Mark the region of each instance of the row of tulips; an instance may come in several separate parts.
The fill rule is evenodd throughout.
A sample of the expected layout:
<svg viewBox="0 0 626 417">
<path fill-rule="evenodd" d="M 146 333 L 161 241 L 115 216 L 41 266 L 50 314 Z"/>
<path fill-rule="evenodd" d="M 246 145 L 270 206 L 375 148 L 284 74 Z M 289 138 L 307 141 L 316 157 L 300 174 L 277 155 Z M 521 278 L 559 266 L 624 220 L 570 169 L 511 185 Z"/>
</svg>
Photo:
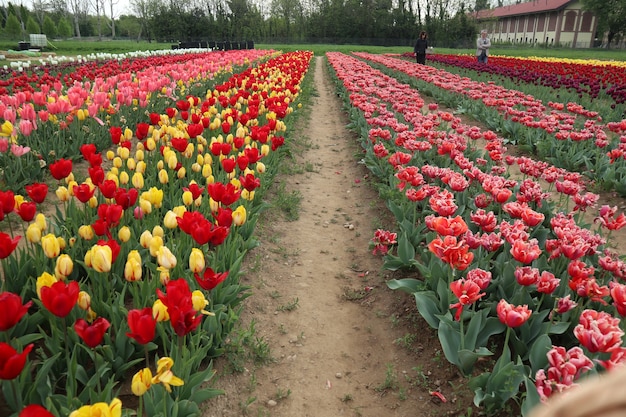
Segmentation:
<svg viewBox="0 0 626 417">
<path fill-rule="evenodd" d="M 611 98 L 613 102 L 613 108 L 626 102 L 626 65 L 620 61 L 578 60 L 533 57 L 527 58 L 490 55 L 488 66 L 481 66 L 476 60 L 475 56 L 459 55 L 429 54 L 429 60 L 447 65 L 474 70 L 492 75 L 500 76 L 530 84 L 545 86 L 558 91 L 562 89 L 572 91 L 581 98 L 588 95 L 591 99 L 598 99 L 602 93 Z"/>
<path fill-rule="evenodd" d="M 538 181 L 529 176 L 521 181 L 509 179 L 502 138 L 491 132 L 464 124 L 451 113 L 442 111 L 433 103 L 427 106 L 417 90 L 375 69 L 360 59 L 337 53 L 328 53 L 327 57 L 350 110 L 353 123 L 360 131 L 365 163 L 380 180 L 381 192 L 396 220 L 397 231 L 378 230 L 372 241 L 373 254 L 383 254 L 387 269 L 417 271 L 421 277 L 388 281 L 389 288 L 405 290 L 414 296 L 420 314 L 437 332 L 446 358 L 470 378 L 469 386 L 475 391 L 474 402 L 489 413 L 501 410 L 512 398 L 517 400 L 524 414 L 555 393 L 569 389 L 581 375 L 612 368 L 624 360 L 622 313 L 626 313 L 626 286 L 619 281 L 626 276 L 626 264 L 605 245 L 610 230 L 626 226 L 626 218 L 612 207 L 603 207 L 597 215 L 605 237 L 577 224 L 576 220 L 598 197 L 579 189 L 572 198 L 576 203 L 576 211 L 560 213 Z M 557 184 L 565 187 L 580 180 L 580 176 L 524 158 L 523 165 L 552 171 Z M 500 356 L 490 361 L 485 360 L 499 352 Z M 484 149 L 478 146 L 477 140 L 485 141 Z"/>
<path fill-rule="evenodd" d="M 6 85 L 4 94 L 0 94 L 0 116 L 3 122 L 0 132 L 0 185 L 18 192 L 31 180 L 42 180 L 46 165 L 59 158 L 79 158 L 78 150 L 82 144 L 93 143 L 100 147 L 107 145 L 107 136 L 100 134 L 104 125 L 133 125 L 145 119 L 145 111 L 162 113 L 166 109 L 163 103 L 172 102 L 172 92 L 183 89 L 182 94 L 201 94 L 192 90 L 213 79 L 224 71 L 231 71 L 233 67 L 242 66 L 268 55 L 268 51 L 249 50 L 211 53 L 192 53 L 169 55 L 153 55 L 135 58 L 92 60 L 86 62 L 50 65 L 39 71 L 10 73 L 2 82 Z"/>
<path fill-rule="evenodd" d="M 420 89 L 429 91 L 438 100 L 454 108 L 460 105 L 464 111 L 484 122 L 493 129 L 501 132 L 512 142 L 518 144 L 535 155 L 560 167 L 582 173 L 603 188 L 613 190 L 626 197 L 626 134 L 626 121 L 604 123 L 598 112 L 589 110 L 576 103 L 543 102 L 529 94 L 516 90 L 505 88 L 492 82 L 488 83 L 479 82 L 428 66 L 417 67 L 408 61 L 370 54 L 357 54 L 362 57 L 408 75 L 418 81 Z"/>
<path fill-rule="evenodd" d="M 255 244 L 253 233 L 257 216 L 265 206 L 261 199 L 280 161 L 287 116 L 293 112 L 312 53 L 298 52 L 280 55 L 233 75 L 220 85 L 211 85 L 206 79 L 203 96 L 188 95 L 184 83 L 171 92 L 172 100 L 163 114 L 151 113 L 134 127 L 110 125 L 101 127 L 98 134 L 110 138 L 106 149 L 88 143 L 80 146 L 81 157 L 89 167 L 83 179 L 72 160 L 61 158 L 46 166 L 57 187 L 51 197 L 48 185 L 38 182 L 26 186 L 24 196 L 9 190 L 0 191 L 3 224 L 10 233 L 0 232 L 0 257 L 3 271 L 0 306 L 6 313 L 0 320 L 0 377 L 5 403 L 16 416 L 121 416 L 123 408 L 140 416 L 199 416 L 201 402 L 220 393 L 209 385 L 213 375 L 210 360 L 223 352 L 225 338 L 237 320 L 241 301 L 250 294 L 239 282 L 242 258 Z M 138 400 L 130 402 L 134 412 L 122 405 L 122 388 L 127 385 Z M 42 204 L 57 204 L 56 216 L 42 213 Z"/>
</svg>

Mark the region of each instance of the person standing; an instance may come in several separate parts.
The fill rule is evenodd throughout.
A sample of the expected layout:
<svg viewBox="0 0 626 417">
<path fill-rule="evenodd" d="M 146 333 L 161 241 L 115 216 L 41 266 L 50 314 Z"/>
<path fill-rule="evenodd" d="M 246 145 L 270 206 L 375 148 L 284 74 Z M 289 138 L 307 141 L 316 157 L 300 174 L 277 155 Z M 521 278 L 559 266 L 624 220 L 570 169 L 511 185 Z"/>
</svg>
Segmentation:
<svg viewBox="0 0 626 417">
<path fill-rule="evenodd" d="M 427 35 L 425 31 L 422 31 L 419 36 L 414 47 L 414 51 L 416 55 L 416 60 L 418 64 L 425 65 L 426 52 L 428 45 L 427 39 Z"/>
<path fill-rule="evenodd" d="M 491 42 L 487 35 L 487 30 L 482 29 L 480 33 L 480 37 L 477 40 L 477 49 L 476 54 L 478 62 L 486 64 L 488 59 L 489 51 L 490 46 L 491 48 Z"/>
</svg>

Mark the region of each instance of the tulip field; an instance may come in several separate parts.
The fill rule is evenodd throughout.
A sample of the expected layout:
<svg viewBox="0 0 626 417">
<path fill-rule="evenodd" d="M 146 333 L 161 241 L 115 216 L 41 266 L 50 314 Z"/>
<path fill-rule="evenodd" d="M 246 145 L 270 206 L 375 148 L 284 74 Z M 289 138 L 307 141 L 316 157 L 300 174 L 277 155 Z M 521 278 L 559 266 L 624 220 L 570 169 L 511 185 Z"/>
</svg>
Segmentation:
<svg viewBox="0 0 626 417">
<path fill-rule="evenodd" d="M 118 416 L 122 415 L 201 416 L 200 403 L 219 394 L 212 384 L 211 359 L 223 353 L 224 339 L 237 321 L 241 301 L 250 294 L 239 282 L 241 262 L 255 242 L 253 233 L 256 220 L 263 207 L 262 197 L 276 171 L 287 125 L 284 119 L 293 111 L 312 53 L 306 52 L 282 54 L 268 49 L 224 52 L 159 53 L 62 62 L 5 74 L 0 109 L 3 118 L 0 141 L 0 177 L 2 285 L 0 295 L 0 378 L 2 385 L 1 415 L 40 416 Z"/>
<path fill-rule="evenodd" d="M 422 66 L 396 57 L 358 53 L 353 56 L 329 52 L 328 59 L 349 106 L 352 123 L 360 133 L 365 165 L 380 179 L 381 193 L 396 220 L 396 230 L 378 230 L 372 240 L 373 254 L 383 254 L 386 269 L 418 272 L 419 277 L 388 280 L 388 287 L 413 293 L 419 313 L 437 333 L 446 358 L 468 377 L 475 404 L 489 413 L 499 412 L 513 399 L 525 414 L 542 401 L 575 385 L 582 376 L 613 369 L 624 361 L 625 273 L 624 257 L 611 246 L 611 232 L 626 226 L 626 217 L 611 205 L 595 206 L 600 196 L 588 190 L 589 184 L 624 195 L 623 180 L 626 123 L 611 113 L 606 121 L 600 112 L 574 102 L 542 101 L 529 93 L 534 80 L 516 81 L 527 86 L 525 92 L 451 73 L 443 67 Z M 601 92 L 577 90 L 575 94 L 588 94 L 611 110 L 619 109 L 623 102 L 615 92 L 623 87 L 624 76 L 615 78 L 616 87 L 602 78 L 584 81 L 591 85 L 601 85 Z M 434 57 L 434 61 L 456 64 L 463 60 L 468 68 L 493 74 L 507 58 L 480 67 L 463 57 Z M 451 111 L 441 111 L 437 102 L 425 103 L 425 96 L 470 115 L 492 130 L 465 123 Z M 610 70 L 583 71 L 554 61 L 549 64 L 553 74 L 577 73 L 601 77 Z M 538 152 L 516 157 L 506 154 L 506 144 L 526 144 L 525 150 Z M 524 178 L 516 179 L 510 175 L 511 166 L 517 165 Z M 623 74 L 623 63 L 612 64 L 611 73 Z M 595 225 L 585 224 L 584 213 L 593 213 Z M 563 196 L 556 201 L 547 198 L 554 190 Z M 543 85 L 536 93 L 548 94 Z M 596 95 L 608 95 L 600 102 Z"/>
<path fill-rule="evenodd" d="M 219 52 L 177 50 L 115 56 L 95 56 L 0 70 L 0 256 L 2 271 L 0 294 L 0 414 L 19 416 L 202 416 L 201 403 L 218 395 L 211 360 L 224 353 L 225 340 L 239 318 L 242 301 L 251 294 L 239 281 L 243 259 L 256 244 L 255 227 L 290 135 L 290 115 L 299 108 L 302 87 L 313 53 L 305 51 L 242 50 Z M 488 66 L 478 66 L 469 57 L 433 55 L 426 67 L 396 56 L 328 52 L 325 57 L 363 149 L 363 164 L 372 172 L 395 225 L 393 230 L 377 229 L 371 241 L 372 256 L 382 256 L 384 269 L 401 272 L 405 278 L 389 280 L 386 286 L 413 294 L 419 313 L 438 336 L 445 358 L 468 378 L 476 406 L 492 415 L 515 403 L 524 415 L 554 394 L 573 388 L 582 377 L 616 368 L 626 361 L 623 343 L 626 309 L 626 265 L 610 234 L 626 225 L 626 216 L 611 205 L 599 205 L 599 190 L 626 197 L 626 64 L 491 57 Z M 506 153 L 511 144 L 524 152 L 522 157 Z"/>
</svg>

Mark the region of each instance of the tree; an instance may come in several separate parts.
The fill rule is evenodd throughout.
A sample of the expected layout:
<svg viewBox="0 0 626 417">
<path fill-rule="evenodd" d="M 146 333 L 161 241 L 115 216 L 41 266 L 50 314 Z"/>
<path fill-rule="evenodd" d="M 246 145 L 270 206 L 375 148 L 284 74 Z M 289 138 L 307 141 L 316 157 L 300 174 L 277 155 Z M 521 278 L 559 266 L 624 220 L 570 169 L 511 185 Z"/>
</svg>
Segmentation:
<svg viewBox="0 0 626 417">
<path fill-rule="evenodd" d="M 45 33 L 48 38 L 55 38 L 57 35 L 57 27 L 53 20 L 48 16 L 45 16 L 42 27 L 44 35 Z"/>
<path fill-rule="evenodd" d="M 69 38 L 73 36 L 73 33 L 72 26 L 66 18 L 62 17 L 59 21 L 57 28 L 58 35 L 62 38 Z"/>
<path fill-rule="evenodd" d="M 479 12 L 477 11 L 483 10 L 490 9 L 490 1 L 488 0 L 476 0 L 475 5 L 474 11 Z"/>
<path fill-rule="evenodd" d="M 626 0 L 583 0 L 583 5 L 584 9 L 593 12 L 596 16 L 598 20 L 598 32 L 601 34 L 607 33 L 608 40 L 607 47 L 608 48 L 616 34 L 626 32 Z"/>
<path fill-rule="evenodd" d="M 32 16 L 30 16 L 26 24 L 26 32 L 29 34 L 40 34 L 41 30 L 40 26 L 35 20 Z"/>
<path fill-rule="evenodd" d="M 7 35 L 8 35 L 13 39 L 19 39 L 22 35 L 22 28 L 18 18 L 15 14 L 9 14 L 5 27 L 5 31 Z"/>
</svg>

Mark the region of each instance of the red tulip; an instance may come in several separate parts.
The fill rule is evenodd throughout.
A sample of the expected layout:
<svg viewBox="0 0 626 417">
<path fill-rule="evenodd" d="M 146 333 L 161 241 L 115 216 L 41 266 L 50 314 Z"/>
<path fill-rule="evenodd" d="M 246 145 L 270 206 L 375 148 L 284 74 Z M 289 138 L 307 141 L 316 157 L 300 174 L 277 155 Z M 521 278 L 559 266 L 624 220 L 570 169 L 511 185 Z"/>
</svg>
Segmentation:
<svg viewBox="0 0 626 417">
<path fill-rule="evenodd" d="M 463 239 L 457 240 L 457 238 L 453 236 L 445 236 L 443 240 L 438 237 L 428 244 L 428 249 L 444 262 L 448 263 L 452 268 L 460 270 L 465 270 L 473 260 L 474 256 L 472 252 L 469 252 L 469 247 Z"/>
<path fill-rule="evenodd" d="M 18 236 L 14 238 L 3 232 L 0 232 L 0 259 L 4 259 L 11 255 L 11 254 L 16 248 L 18 243 L 22 236 Z"/>
<path fill-rule="evenodd" d="M 0 379 L 7 380 L 11 380 L 17 377 L 22 371 L 25 365 L 28 356 L 34 345 L 32 344 L 27 345 L 21 354 L 18 354 L 16 350 L 8 344 L 0 341 Z"/>
<path fill-rule="evenodd" d="M 25 407 L 20 413 L 18 417 L 53 417 L 55 416 L 43 407 L 36 404 L 32 404 Z"/>
<path fill-rule="evenodd" d="M 93 196 L 96 190 L 91 185 L 86 183 L 83 183 L 79 185 L 74 185 L 73 189 L 73 193 L 79 201 L 83 203 L 87 203 Z"/>
<path fill-rule="evenodd" d="M 48 191 L 48 185 L 44 183 L 35 182 L 35 183 L 25 186 L 26 191 L 31 200 L 40 205 L 45 199 L 47 195 Z"/>
<path fill-rule="evenodd" d="M 63 318 L 69 314 L 76 303 L 78 299 L 79 291 L 79 284 L 75 281 L 71 281 L 68 283 L 59 280 L 50 286 L 43 286 L 41 289 L 41 300 L 44 305 L 50 312 L 58 317 Z"/>
<path fill-rule="evenodd" d="M 0 311 L 4 312 L 0 316 L 0 331 L 5 331 L 16 325 L 27 312 L 33 301 L 28 301 L 26 304 L 22 305 L 22 300 L 19 295 L 9 292 L 2 292 L 0 295 Z"/>
<path fill-rule="evenodd" d="M 17 212 L 21 219 L 26 222 L 30 222 L 35 217 L 37 209 L 35 202 L 24 202 L 19 205 Z"/>
<path fill-rule="evenodd" d="M 87 346 L 94 348 L 99 345 L 102 341 L 106 332 L 110 326 L 110 323 L 104 317 L 99 317 L 90 324 L 82 318 L 77 320 L 74 325 L 74 328 L 79 337 L 84 341 Z"/>
<path fill-rule="evenodd" d="M 109 131 L 112 143 L 115 145 L 119 144 L 123 135 L 122 128 L 117 126 L 113 126 L 109 128 Z"/>
<path fill-rule="evenodd" d="M 157 294 L 159 298 L 167 308 L 170 318 L 170 322 L 177 335 L 181 337 L 194 330 L 200 323 L 203 316 L 193 309 L 192 294 L 185 279 L 170 280 L 166 287 L 166 294 L 157 288 Z"/>
<path fill-rule="evenodd" d="M 511 248 L 510 252 L 515 259 L 523 264 L 527 264 L 531 263 L 540 256 L 542 252 L 537 243 L 537 239 L 531 239 L 528 241 L 520 240 L 516 240 Z"/>
<path fill-rule="evenodd" d="M 621 347 L 624 332 L 620 327 L 620 319 L 612 316 L 609 313 L 588 309 L 582 312 L 579 319 L 579 323 L 574 329 L 574 334 L 581 344 L 592 353 L 599 352 L 611 352 Z"/>
<path fill-rule="evenodd" d="M 15 206 L 15 194 L 11 191 L 0 191 L 0 207 L 3 213 L 6 214 L 10 213 L 14 210 Z"/>
<path fill-rule="evenodd" d="M 525 323 L 530 317 L 533 312 L 528 309 L 527 305 L 520 306 L 516 306 L 509 304 L 506 300 L 502 299 L 497 306 L 497 314 L 500 321 L 504 324 L 511 328 L 518 327 Z"/>
<path fill-rule="evenodd" d="M 450 289 L 459 300 L 460 302 L 450 305 L 450 308 L 457 308 L 455 316 L 455 320 L 459 321 L 464 306 L 473 304 L 474 303 L 486 294 L 480 292 L 481 288 L 475 281 L 462 279 L 451 282 Z"/>
<path fill-rule="evenodd" d="M 52 176 L 57 180 L 62 180 L 69 176 L 72 171 L 72 160 L 60 159 L 52 164 L 50 164 L 49 168 Z"/>
<path fill-rule="evenodd" d="M 150 342 L 154 339 L 157 320 L 153 317 L 152 308 L 147 307 L 141 310 L 136 309 L 128 311 L 128 323 L 130 331 L 126 333 L 127 336 L 133 338 L 140 344 L 144 345 Z"/>
<path fill-rule="evenodd" d="M 217 273 L 208 266 L 204 271 L 201 277 L 197 272 L 194 275 L 200 287 L 206 290 L 211 290 L 224 281 L 228 276 L 228 271 L 220 273 Z"/>
</svg>

